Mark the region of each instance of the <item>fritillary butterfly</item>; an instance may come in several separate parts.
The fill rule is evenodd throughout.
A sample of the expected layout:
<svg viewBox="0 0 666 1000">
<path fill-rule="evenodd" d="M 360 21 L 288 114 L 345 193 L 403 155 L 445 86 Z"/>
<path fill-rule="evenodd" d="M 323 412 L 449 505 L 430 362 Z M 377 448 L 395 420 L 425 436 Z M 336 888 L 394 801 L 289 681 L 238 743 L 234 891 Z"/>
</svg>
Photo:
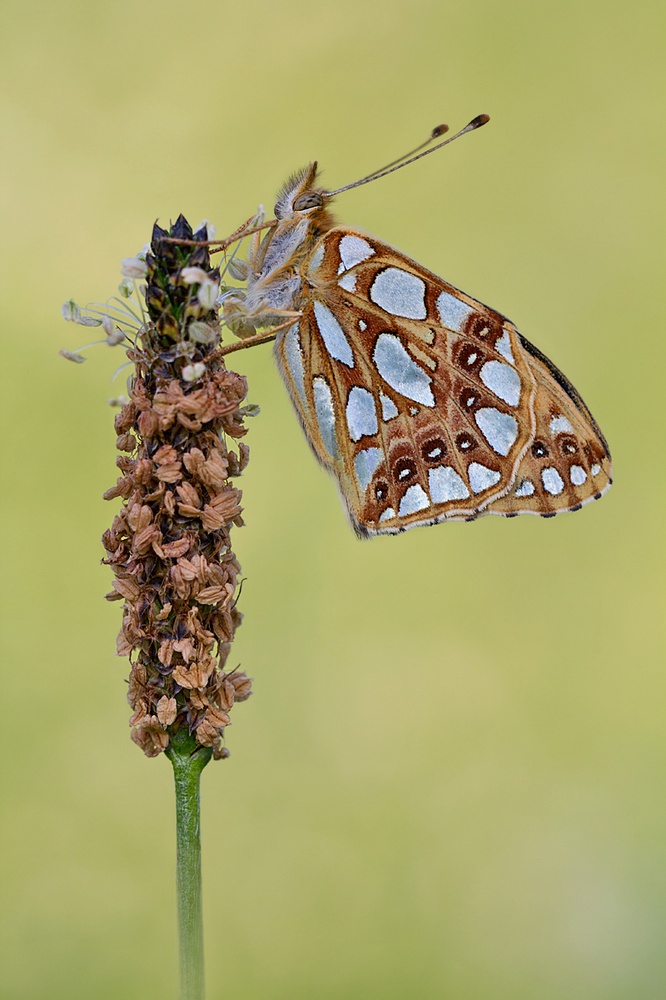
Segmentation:
<svg viewBox="0 0 666 1000">
<path fill-rule="evenodd" d="M 605 494 L 612 482 L 609 449 L 601 431 L 576 389 L 546 356 L 521 335 L 509 319 L 456 288 L 388 244 L 353 228 L 336 225 L 327 207 L 335 194 L 379 177 L 427 154 L 415 152 L 335 192 L 318 187 L 316 162 L 291 177 L 281 189 L 275 207 L 276 222 L 263 239 L 256 235 L 251 249 L 246 296 L 231 296 L 224 306 L 228 322 L 245 335 L 267 325 L 274 328 L 252 340 L 274 338 L 277 363 L 308 440 L 318 460 L 336 477 L 354 530 L 363 537 L 449 520 L 470 520 L 485 515 L 535 514 L 545 517 L 576 510 Z M 487 122 L 485 114 L 428 153 Z M 441 125 L 428 142 L 447 130 Z"/>
</svg>

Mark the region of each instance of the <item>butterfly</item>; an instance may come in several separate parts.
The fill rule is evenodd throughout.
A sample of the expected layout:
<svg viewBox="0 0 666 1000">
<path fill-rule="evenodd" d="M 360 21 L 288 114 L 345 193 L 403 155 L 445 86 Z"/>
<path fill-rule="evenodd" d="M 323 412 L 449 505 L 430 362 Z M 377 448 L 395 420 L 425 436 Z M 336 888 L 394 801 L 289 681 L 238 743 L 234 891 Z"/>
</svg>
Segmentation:
<svg viewBox="0 0 666 1000">
<path fill-rule="evenodd" d="M 256 235 L 250 252 L 247 291 L 225 303 L 226 320 L 243 336 L 269 325 L 278 366 L 304 431 L 318 461 L 336 477 L 353 528 L 360 537 L 401 532 L 412 527 L 494 514 L 510 517 L 528 513 L 548 518 L 600 498 L 611 486 L 611 459 L 605 438 L 578 392 L 556 366 L 521 334 L 509 319 L 437 276 L 390 245 L 354 228 L 336 225 L 328 207 L 333 196 L 406 165 L 426 154 L 417 150 L 354 183 L 330 192 L 318 185 L 316 162 L 290 177 L 277 196 L 274 225 L 263 239 Z M 428 153 L 487 122 L 489 116 L 482 115 Z M 439 125 L 424 146 L 447 129 Z"/>
</svg>

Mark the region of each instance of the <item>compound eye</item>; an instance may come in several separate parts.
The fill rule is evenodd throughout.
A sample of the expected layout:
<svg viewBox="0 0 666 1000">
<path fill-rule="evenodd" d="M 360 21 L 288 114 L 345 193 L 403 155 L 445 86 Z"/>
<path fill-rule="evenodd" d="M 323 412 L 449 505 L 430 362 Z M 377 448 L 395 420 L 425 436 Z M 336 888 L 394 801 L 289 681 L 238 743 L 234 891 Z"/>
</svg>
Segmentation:
<svg viewBox="0 0 666 1000">
<path fill-rule="evenodd" d="M 293 211 L 305 211 L 314 208 L 323 206 L 324 202 L 323 198 L 318 192 L 306 192 L 294 200 L 293 207 Z"/>
</svg>

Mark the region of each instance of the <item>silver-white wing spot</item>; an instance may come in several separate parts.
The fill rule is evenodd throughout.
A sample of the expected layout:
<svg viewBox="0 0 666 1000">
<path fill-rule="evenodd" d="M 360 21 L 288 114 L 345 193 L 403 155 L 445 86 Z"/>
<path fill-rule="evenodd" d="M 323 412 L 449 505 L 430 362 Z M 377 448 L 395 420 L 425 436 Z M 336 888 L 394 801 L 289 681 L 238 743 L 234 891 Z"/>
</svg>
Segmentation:
<svg viewBox="0 0 666 1000">
<path fill-rule="evenodd" d="M 458 298 L 447 292 L 442 292 L 437 300 L 437 307 L 442 324 L 453 331 L 461 331 L 464 324 L 468 317 L 474 310 L 469 306 Z"/>
<path fill-rule="evenodd" d="M 598 475 L 601 470 L 601 466 L 598 464 L 593 464 L 590 471 L 592 476 L 595 477 Z"/>
<path fill-rule="evenodd" d="M 495 485 L 501 479 L 501 473 L 479 463 L 471 462 L 468 468 L 468 474 L 473 493 L 478 494 Z"/>
<path fill-rule="evenodd" d="M 351 347 L 342 328 L 333 314 L 321 301 L 314 300 L 314 309 L 317 325 L 327 351 L 332 358 L 341 362 L 351 368 L 355 366 Z"/>
<path fill-rule="evenodd" d="M 510 339 L 508 331 L 504 330 L 502 334 L 495 342 L 495 349 L 508 361 L 513 365 L 515 362 L 512 352 Z"/>
<path fill-rule="evenodd" d="M 394 518 L 396 516 L 395 511 L 392 507 L 387 507 L 381 514 L 379 518 L 380 522 Z"/>
<path fill-rule="evenodd" d="M 587 478 L 587 473 L 583 467 L 576 465 L 572 465 L 570 469 L 570 478 L 573 485 L 578 486 L 583 485 Z"/>
<path fill-rule="evenodd" d="M 369 448 L 359 452 L 354 459 L 354 468 L 361 494 L 364 494 L 375 472 L 381 463 L 382 459 L 382 451 L 378 448 Z"/>
<path fill-rule="evenodd" d="M 373 302 L 390 314 L 413 319 L 425 319 L 427 315 L 425 303 L 425 282 L 417 276 L 409 272 L 393 267 L 388 267 L 377 274 L 370 289 L 370 297 Z"/>
<path fill-rule="evenodd" d="M 533 495 L 535 492 L 535 487 L 531 480 L 527 479 L 524 479 L 515 491 L 515 497 L 527 497 Z"/>
<path fill-rule="evenodd" d="M 520 377 L 516 371 L 503 362 L 493 361 L 488 361 L 482 367 L 479 374 L 481 381 L 499 398 L 511 406 L 515 407 L 519 404 L 521 388 Z"/>
<path fill-rule="evenodd" d="M 316 417 L 323 442 L 330 456 L 335 459 L 338 455 L 338 449 L 335 431 L 335 415 L 331 391 L 325 379 L 317 375 L 313 380 L 313 391 Z"/>
<path fill-rule="evenodd" d="M 367 241 L 359 237 L 351 235 L 346 235 L 340 241 L 339 248 L 341 263 L 337 273 L 340 273 L 351 268 L 375 254 L 374 250 Z"/>
<path fill-rule="evenodd" d="M 429 470 L 429 488 L 433 503 L 442 503 L 452 500 L 465 499 L 471 495 L 460 475 L 450 466 L 436 467 Z"/>
<path fill-rule="evenodd" d="M 477 410 L 474 415 L 477 425 L 490 445 L 497 454 L 507 456 L 518 436 L 518 424 L 515 418 L 509 414 L 505 414 L 494 408 L 483 407 Z"/>
<path fill-rule="evenodd" d="M 338 285 L 345 290 L 354 293 L 356 290 L 356 281 L 357 277 L 356 273 L 345 273 L 338 279 Z"/>
<path fill-rule="evenodd" d="M 401 500 L 398 513 L 402 516 L 426 509 L 430 506 L 430 500 L 421 486 L 416 484 L 409 487 L 406 491 Z"/>
<path fill-rule="evenodd" d="M 567 418 L 559 415 L 552 418 L 549 425 L 550 431 L 552 436 L 555 436 L 560 433 L 573 433 L 573 428 Z"/>
<path fill-rule="evenodd" d="M 310 260 L 308 268 L 309 274 L 313 274 L 320 267 L 324 257 L 325 247 L 323 243 L 320 243 L 316 248 Z"/>
<path fill-rule="evenodd" d="M 284 356 L 288 371 L 301 398 L 305 401 L 304 378 L 304 362 L 302 348 L 299 335 L 299 329 L 298 324 L 293 324 L 286 332 L 284 336 Z"/>
<path fill-rule="evenodd" d="M 361 387 L 355 386 L 350 389 L 346 407 L 346 418 L 350 436 L 352 441 L 357 442 L 362 436 L 375 434 L 379 431 L 374 397 L 369 391 Z"/>
<path fill-rule="evenodd" d="M 402 395 L 426 406 L 432 407 L 436 404 L 431 388 L 432 379 L 409 355 L 397 335 L 390 333 L 381 333 L 377 338 L 373 354 L 374 362 L 380 375 L 389 386 Z"/>
<path fill-rule="evenodd" d="M 544 488 L 550 495 L 558 495 L 564 490 L 564 483 L 558 471 L 552 467 L 545 467 L 541 473 L 541 477 Z"/>
<path fill-rule="evenodd" d="M 397 416 L 399 412 L 393 401 L 383 393 L 380 393 L 380 399 L 382 410 L 382 419 L 386 422 Z"/>
</svg>

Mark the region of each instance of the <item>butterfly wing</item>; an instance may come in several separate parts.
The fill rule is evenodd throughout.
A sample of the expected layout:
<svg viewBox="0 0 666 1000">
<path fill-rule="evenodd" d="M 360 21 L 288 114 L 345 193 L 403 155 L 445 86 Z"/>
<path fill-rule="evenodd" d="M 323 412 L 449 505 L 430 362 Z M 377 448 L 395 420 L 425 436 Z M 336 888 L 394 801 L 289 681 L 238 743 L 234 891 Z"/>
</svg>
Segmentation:
<svg viewBox="0 0 666 1000">
<path fill-rule="evenodd" d="M 397 532 L 416 525 L 471 518 L 493 511 L 502 500 L 508 508 L 500 513 L 521 513 L 511 498 L 523 469 L 533 475 L 529 459 L 537 430 L 537 413 L 548 410 L 550 397 L 560 383 L 550 374 L 552 386 L 541 377 L 544 363 L 506 318 L 458 290 L 386 244 L 348 227 L 335 227 L 317 242 L 302 271 L 303 292 L 296 305 L 303 317 L 276 340 L 276 357 L 306 434 L 319 460 L 337 477 L 353 525 L 360 535 Z M 594 428 L 584 441 L 602 441 L 584 407 L 578 422 Z"/>
<path fill-rule="evenodd" d="M 527 513 L 549 517 L 561 512 L 577 510 L 606 493 L 612 483 L 612 474 L 610 452 L 605 438 L 578 392 L 549 359 L 525 338 L 519 335 L 521 345 L 534 376 L 537 388 L 534 403 L 536 421 L 534 440 L 522 459 L 512 489 L 495 503 L 488 513 L 510 516 Z"/>
</svg>

